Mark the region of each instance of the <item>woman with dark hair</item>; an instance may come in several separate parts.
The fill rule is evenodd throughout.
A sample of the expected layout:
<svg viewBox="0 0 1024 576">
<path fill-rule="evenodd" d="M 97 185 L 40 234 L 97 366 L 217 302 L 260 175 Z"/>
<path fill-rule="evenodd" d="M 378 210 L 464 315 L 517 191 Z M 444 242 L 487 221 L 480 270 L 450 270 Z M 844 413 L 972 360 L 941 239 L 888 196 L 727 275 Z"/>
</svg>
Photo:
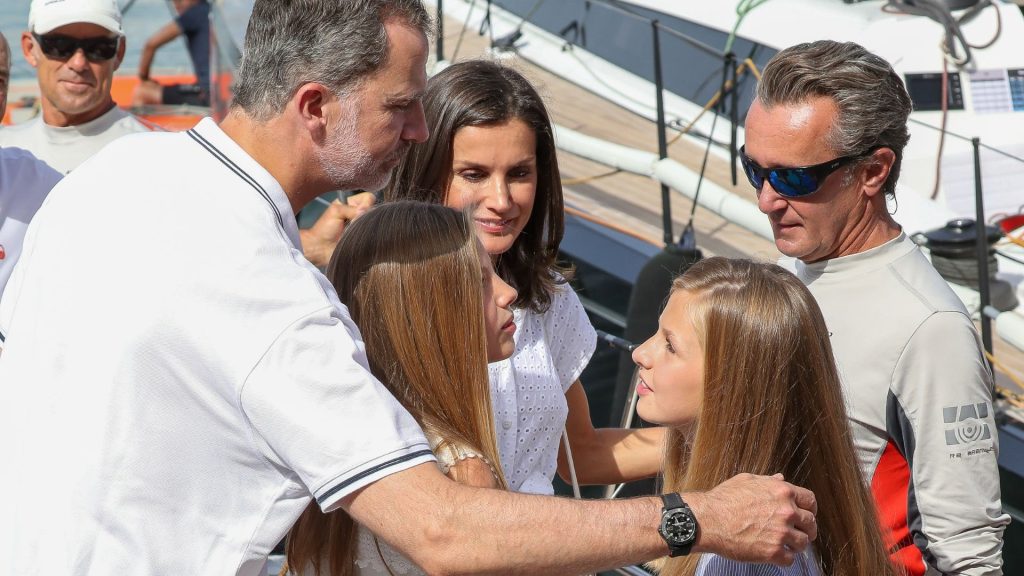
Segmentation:
<svg viewBox="0 0 1024 576">
<path fill-rule="evenodd" d="M 801 576 L 888 576 L 898 574 L 885 549 L 872 498 L 857 465 L 827 328 L 813 296 L 797 278 L 777 265 L 717 257 L 698 262 L 675 280 L 668 303 L 659 320 L 659 331 L 632 353 L 639 370 L 637 413 L 646 420 L 668 426 L 664 476 L 664 492 L 707 489 L 739 473 L 767 474 L 782 473 L 787 480 L 812 490 L 821 504 L 817 514 L 818 534 L 813 553 L 805 553 L 790 567 L 744 564 L 713 555 L 694 555 L 669 559 L 660 566 L 662 575 Z"/>
<path fill-rule="evenodd" d="M 505 359 L 513 352 L 515 327 L 509 307 L 517 293 L 497 276 L 468 219 L 456 210 L 420 202 L 397 202 L 377 207 L 347 228 L 326 272 L 363 336 L 370 370 L 413 416 L 426 433 L 443 471 L 456 481 L 480 487 L 507 488 L 499 463 L 487 376 L 487 362 Z M 306 509 L 290 533 L 287 546 L 288 563 L 293 573 L 320 576 L 378 576 L 422 573 L 414 564 L 358 525 L 342 509 L 325 515 L 314 502 Z"/>
<path fill-rule="evenodd" d="M 607 484 L 653 476 L 658 472 L 663 430 L 594 429 L 580 375 L 595 349 L 596 335 L 576 295 L 567 284 L 571 272 L 555 262 L 564 227 L 562 192 L 551 123 L 540 96 L 525 78 L 512 69 L 491 61 L 464 61 L 443 70 L 428 81 L 423 104 L 430 135 L 426 143 L 413 147 L 399 165 L 385 193 L 385 200 L 414 198 L 470 211 L 478 234 L 499 275 L 520 293 L 514 307 L 517 328 L 516 349 L 510 360 L 491 364 L 489 369 L 502 464 L 512 490 L 548 494 L 556 468 L 563 479 L 570 480 L 569 461 L 559 446 L 563 428 L 567 433 L 579 483 Z"/>
</svg>

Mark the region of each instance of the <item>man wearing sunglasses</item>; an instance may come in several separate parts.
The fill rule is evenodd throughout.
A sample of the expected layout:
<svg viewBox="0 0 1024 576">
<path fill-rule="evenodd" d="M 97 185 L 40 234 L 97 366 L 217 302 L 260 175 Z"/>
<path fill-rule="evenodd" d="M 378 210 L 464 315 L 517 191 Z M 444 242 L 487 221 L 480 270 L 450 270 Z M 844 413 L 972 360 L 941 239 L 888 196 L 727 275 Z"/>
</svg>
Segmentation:
<svg viewBox="0 0 1024 576">
<path fill-rule="evenodd" d="M 967 310 L 890 213 L 887 197 L 894 198 L 903 150 L 909 138 L 907 121 L 912 105 L 902 80 L 887 63 L 856 44 L 821 41 L 785 49 L 768 62 L 746 121 L 746 140 L 741 152 L 742 167 L 756 192 L 759 209 L 768 216 L 784 265 L 797 274 L 815 296 L 826 320 L 846 394 L 848 414 L 862 470 L 870 482 L 894 560 L 906 567 L 908 574 L 1001 575 L 1002 533 L 1010 518 L 1001 509 L 991 377 L 973 324 Z"/>
<path fill-rule="evenodd" d="M 61 173 L 68 173 L 109 142 L 123 135 L 153 129 L 134 116 L 116 106 L 110 94 L 114 74 L 123 59 L 125 48 L 120 11 L 115 0 L 32 0 L 29 18 L 29 30 L 22 34 L 21 45 L 25 59 L 37 70 L 42 114 L 30 121 L 0 130 L 0 145 L 27 149 Z"/>
</svg>

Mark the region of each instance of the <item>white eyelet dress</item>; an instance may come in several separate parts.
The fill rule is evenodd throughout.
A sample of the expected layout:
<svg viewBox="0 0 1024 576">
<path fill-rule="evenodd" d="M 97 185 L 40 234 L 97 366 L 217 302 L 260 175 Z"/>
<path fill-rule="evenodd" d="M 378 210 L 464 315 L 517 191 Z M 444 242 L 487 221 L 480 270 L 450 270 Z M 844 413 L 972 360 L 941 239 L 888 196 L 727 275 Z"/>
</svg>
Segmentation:
<svg viewBox="0 0 1024 576">
<path fill-rule="evenodd" d="M 539 494 L 553 494 L 552 480 L 556 471 L 559 445 L 568 412 L 565 393 L 578 378 L 589 361 L 596 347 L 596 334 L 577 295 L 568 284 L 560 284 L 553 295 L 551 306 L 545 314 L 538 314 L 528 310 L 515 309 L 515 351 L 510 359 L 490 364 L 489 369 L 493 406 L 501 463 L 511 491 Z"/>
</svg>

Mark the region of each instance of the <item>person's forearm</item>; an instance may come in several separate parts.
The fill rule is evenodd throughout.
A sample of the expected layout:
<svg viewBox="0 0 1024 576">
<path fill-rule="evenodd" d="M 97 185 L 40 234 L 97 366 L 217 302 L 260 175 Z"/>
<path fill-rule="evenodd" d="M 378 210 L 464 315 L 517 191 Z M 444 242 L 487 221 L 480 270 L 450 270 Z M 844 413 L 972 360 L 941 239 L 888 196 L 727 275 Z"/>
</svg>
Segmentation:
<svg viewBox="0 0 1024 576">
<path fill-rule="evenodd" d="M 653 477 L 661 470 L 665 428 L 628 429 L 605 428 L 582 434 L 570 439 L 572 453 L 577 479 L 580 484 L 612 484 Z M 558 458 L 558 474 L 564 480 L 569 481 L 568 463 L 563 445 Z"/>
<path fill-rule="evenodd" d="M 367 515 L 364 524 L 393 544 L 430 574 L 496 574 L 551 575 L 581 574 L 649 560 L 667 554 L 667 546 L 657 533 L 661 504 L 655 497 L 624 501 L 580 501 L 562 498 L 527 495 L 461 486 L 451 481 L 439 486 L 433 482 L 426 490 L 402 490 L 408 498 L 373 503 L 373 514 L 360 508 L 362 498 L 356 499 L 349 511 L 355 518 Z M 391 526 L 373 524 L 382 516 L 402 519 L 403 529 L 396 532 Z M 439 488 L 443 497 L 431 498 L 426 495 Z"/>
<path fill-rule="evenodd" d="M 155 54 L 156 48 L 147 42 L 144 46 L 140 58 L 138 73 L 139 78 L 143 80 L 148 80 L 150 77 L 151 67 Z"/>
<path fill-rule="evenodd" d="M 143 46 L 139 67 L 139 77 L 144 80 L 149 79 L 152 62 L 156 52 L 160 47 L 178 37 L 182 32 L 175 20 L 166 24 L 150 37 L 147 40 Z"/>
<path fill-rule="evenodd" d="M 423 464 L 386 477 L 345 498 L 342 505 L 358 521 L 390 543 L 431 574 L 580 574 L 646 561 L 665 555 L 669 549 L 656 530 L 660 522 L 661 501 L 652 497 L 623 500 L 581 500 L 520 494 L 463 486 L 444 478 L 433 464 Z M 773 478 L 740 474 L 705 493 L 683 493 L 700 526 L 693 552 L 711 552 L 741 561 L 792 564 L 794 554 L 802 552 L 817 530 L 811 510 L 816 508 L 812 494 Z"/>
</svg>

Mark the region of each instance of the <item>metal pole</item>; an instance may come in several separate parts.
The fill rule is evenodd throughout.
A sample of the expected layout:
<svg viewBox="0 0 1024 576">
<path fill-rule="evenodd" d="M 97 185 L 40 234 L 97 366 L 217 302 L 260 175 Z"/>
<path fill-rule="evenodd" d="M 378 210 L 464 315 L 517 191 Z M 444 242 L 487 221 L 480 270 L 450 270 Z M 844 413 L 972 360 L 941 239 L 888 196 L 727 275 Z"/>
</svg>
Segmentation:
<svg viewBox="0 0 1024 576">
<path fill-rule="evenodd" d="M 653 59 L 656 93 L 657 127 L 658 133 L 658 148 L 659 158 L 664 159 L 668 157 L 665 114 L 663 96 L 663 82 L 660 47 L 659 24 L 657 20 L 652 20 Z M 664 240 L 666 246 L 673 245 L 673 238 L 669 187 L 662 182 L 661 187 Z"/>
<path fill-rule="evenodd" d="M 978 267 L 980 304 L 979 309 L 983 310 L 990 305 L 990 292 L 988 262 L 988 247 L 984 213 L 980 153 L 980 139 L 976 137 L 972 139 L 974 159 L 976 214 L 976 254 Z M 983 345 L 985 350 L 991 354 L 993 349 L 992 338 L 991 319 L 982 313 L 980 317 Z"/>
<path fill-rule="evenodd" d="M 737 162 L 738 150 L 736 145 L 737 141 L 738 118 L 739 114 L 738 70 L 735 53 L 729 52 L 726 56 L 726 64 L 730 69 L 731 76 L 730 101 L 730 118 L 731 128 L 730 151 L 730 158 L 731 182 L 733 186 L 737 186 Z"/>
<path fill-rule="evenodd" d="M 444 60 L 444 21 L 443 0 L 437 0 L 437 8 L 436 25 L 437 29 L 436 46 L 436 61 L 440 62 Z"/>
</svg>

